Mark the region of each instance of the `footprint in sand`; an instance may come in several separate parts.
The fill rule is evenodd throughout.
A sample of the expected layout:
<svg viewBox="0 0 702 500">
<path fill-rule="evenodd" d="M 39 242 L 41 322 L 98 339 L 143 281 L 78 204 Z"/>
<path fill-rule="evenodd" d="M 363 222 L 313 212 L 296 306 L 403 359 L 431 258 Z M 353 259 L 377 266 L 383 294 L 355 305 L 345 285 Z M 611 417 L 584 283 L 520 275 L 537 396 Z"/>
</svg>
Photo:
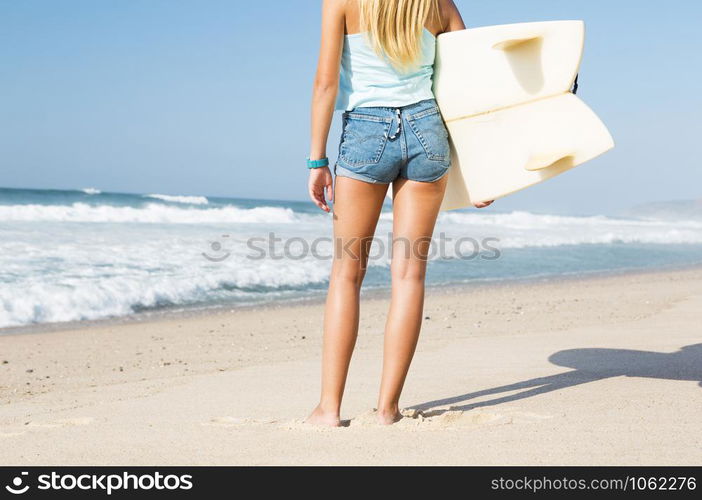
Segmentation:
<svg viewBox="0 0 702 500">
<path fill-rule="evenodd" d="M 391 427 L 396 428 L 426 430 L 435 430 L 457 428 L 476 428 L 534 421 L 543 418 L 550 418 L 527 413 L 515 412 L 498 413 L 472 410 L 465 411 L 452 407 L 447 408 L 427 410 L 406 409 L 401 411 L 403 418 Z M 362 427 L 379 426 L 376 415 L 376 411 L 372 410 L 356 417 L 350 421 L 350 427 Z"/>
<path fill-rule="evenodd" d="M 440 409 L 424 410 L 408 409 L 402 410 L 403 419 L 388 428 L 428 430 L 435 430 L 457 428 L 476 428 L 520 423 L 528 423 L 537 422 L 552 418 L 554 416 L 520 411 L 513 409 L 507 409 L 502 413 L 498 413 L 472 410 L 464 411 L 454 407 Z M 227 427 L 235 427 L 247 425 L 263 425 L 276 424 L 278 428 L 288 430 L 299 430 L 325 432 L 335 432 L 347 427 L 356 428 L 381 427 L 377 420 L 376 410 L 371 410 L 350 420 L 343 420 L 340 427 L 333 427 L 317 426 L 308 424 L 302 419 L 285 420 L 240 418 L 228 416 L 213 418 L 209 421 L 201 424 L 206 426 Z"/>
<path fill-rule="evenodd" d="M 458 427 L 480 427 L 510 424 L 514 422 L 510 416 L 498 413 L 479 411 L 464 411 L 452 408 L 447 409 L 426 411 L 416 410 L 406 410 L 402 411 L 404 419 L 397 423 L 407 427 L 413 427 L 431 429 L 446 429 Z"/>
<path fill-rule="evenodd" d="M 450 408 L 443 410 L 422 411 L 418 410 L 402 410 L 403 418 L 391 426 L 383 426 L 377 422 L 377 410 L 371 410 L 357 416 L 350 420 L 342 421 L 342 426 L 335 428 L 309 425 L 302 420 L 294 420 L 280 423 L 279 427 L 288 430 L 312 430 L 322 432 L 337 431 L 346 427 L 354 429 L 372 428 L 374 427 L 392 429 L 421 430 L 432 430 L 447 429 L 459 427 L 479 427 L 509 424 L 513 422 L 513 418 L 507 415 L 492 413 L 471 411 L 467 412 Z"/>
<path fill-rule="evenodd" d="M 553 416 L 521 411 L 507 407 L 504 412 L 499 413 L 473 410 L 466 411 L 453 407 L 443 409 L 436 409 L 424 411 L 412 409 L 402 411 L 404 419 L 398 423 L 405 422 L 405 425 L 421 425 L 434 428 L 469 427 L 479 427 L 512 424 L 531 423 L 553 418 Z"/>
</svg>

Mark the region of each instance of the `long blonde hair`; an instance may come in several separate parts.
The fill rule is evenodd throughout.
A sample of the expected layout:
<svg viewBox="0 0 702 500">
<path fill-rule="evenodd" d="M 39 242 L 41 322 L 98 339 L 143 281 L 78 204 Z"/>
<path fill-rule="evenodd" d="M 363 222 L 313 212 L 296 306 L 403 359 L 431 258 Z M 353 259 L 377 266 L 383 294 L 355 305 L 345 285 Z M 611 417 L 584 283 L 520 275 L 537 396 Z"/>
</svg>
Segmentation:
<svg viewBox="0 0 702 500">
<path fill-rule="evenodd" d="M 439 20 L 438 0 L 360 0 L 359 10 L 361 31 L 366 32 L 372 47 L 379 56 L 384 57 L 397 69 L 405 71 L 416 66 L 421 56 L 421 43 L 424 25 L 432 14 Z"/>
</svg>

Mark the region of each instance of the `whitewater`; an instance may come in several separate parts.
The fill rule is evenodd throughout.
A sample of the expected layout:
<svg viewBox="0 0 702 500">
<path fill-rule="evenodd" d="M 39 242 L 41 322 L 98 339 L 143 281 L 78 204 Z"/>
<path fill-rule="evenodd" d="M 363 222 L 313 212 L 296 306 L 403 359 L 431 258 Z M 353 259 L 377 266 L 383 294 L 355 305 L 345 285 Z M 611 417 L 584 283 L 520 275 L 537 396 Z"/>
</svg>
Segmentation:
<svg viewBox="0 0 702 500">
<path fill-rule="evenodd" d="M 309 203 L 221 198 L 201 195 L 108 193 L 93 187 L 73 191 L 0 189 L 0 327 L 118 317 L 140 312 L 223 306 L 229 307 L 322 296 L 326 287 L 331 259 L 332 218 Z M 564 276 L 588 273 L 696 265 L 702 262 L 702 219 L 694 209 L 674 218 L 668 205 L 659 218 L 655 210 L 646 210 L 646 217 L 595 215 L 586 216 L 466 210 L 441 213 L 435 233 L 436 252 L 431 255 L 427 283 L 437 286 L 501 280 Z M 389 205 L 381 215 L 365 285 L 371 289 L 388 286 L 390 257 L 386 249 L 391 234 L 392 216 Z"/>
</svg>

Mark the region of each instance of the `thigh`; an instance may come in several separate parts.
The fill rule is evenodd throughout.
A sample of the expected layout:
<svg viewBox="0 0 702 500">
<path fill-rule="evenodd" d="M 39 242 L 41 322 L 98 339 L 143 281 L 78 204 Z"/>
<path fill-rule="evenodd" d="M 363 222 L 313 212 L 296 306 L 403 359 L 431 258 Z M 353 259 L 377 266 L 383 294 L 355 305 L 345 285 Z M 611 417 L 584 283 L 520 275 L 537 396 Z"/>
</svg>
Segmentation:
<svg viewBox="0 0 702 500">
<path fill-rule="evenodd" d="M 392 261 L 393 273 L 405 273 L 413 270 L 422 274 L 426 265 L 426 259 L 430 248 L 431 240 L 439 210 L 446 189 L 447 175 L 434 182 L 421 182 L 405 179 L 398 179 L 393 185 L 393 255 Z"/>
<path fill-rule="evenodd" d="M 365 268 L 368 257 L 368 253 L 387 191 L 389 184 L 374 184 L 346 177 L 337 177 L 335 181 L 333 213 L 335 263 L 340 261 L 349 263 L 354 267 L 360 263 L 360 268 Z"/>
</svg>

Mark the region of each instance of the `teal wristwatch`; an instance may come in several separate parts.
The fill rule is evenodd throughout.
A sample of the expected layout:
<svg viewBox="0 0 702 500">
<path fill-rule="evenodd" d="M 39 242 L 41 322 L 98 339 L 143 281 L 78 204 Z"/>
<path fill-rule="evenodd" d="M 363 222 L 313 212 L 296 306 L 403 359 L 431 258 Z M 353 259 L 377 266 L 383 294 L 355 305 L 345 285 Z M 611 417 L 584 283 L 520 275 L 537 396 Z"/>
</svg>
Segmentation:
<svg viewBox="0 0 702 500">
<path fill-rule="evenodd" d="M 308 168 L 312 169 L 317 168 L 326 167 L 329 165 L 329 161 L 327 157 L 324 157 L 324 158 L 316 160 L 311 160 L 308 158 L 306 159 L 307 165 Z"/>
</svg>

